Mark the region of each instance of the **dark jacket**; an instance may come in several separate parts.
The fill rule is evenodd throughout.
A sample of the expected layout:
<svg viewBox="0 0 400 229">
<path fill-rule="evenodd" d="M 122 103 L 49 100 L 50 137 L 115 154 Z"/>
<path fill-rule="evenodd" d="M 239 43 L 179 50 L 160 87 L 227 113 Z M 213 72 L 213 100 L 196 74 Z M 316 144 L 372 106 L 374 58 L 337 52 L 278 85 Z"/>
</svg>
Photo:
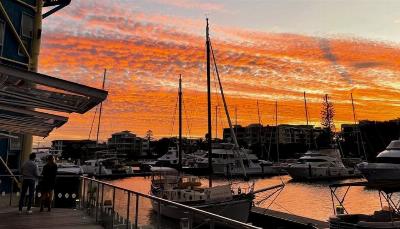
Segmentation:
<svg viewBox="0 0 400 229">
<path fill-rule="evenodd" d="M 40 186 L 41 186 L 40 188 L 42 192 L 49 192 L 53 190 L 55 185 L 56 179 L 57 170 L 57 166 L 54 162 L 54 164 L 50 164 L 48 163 L 43 167 L 42 176 L 42 180 Z"/>
</svg>

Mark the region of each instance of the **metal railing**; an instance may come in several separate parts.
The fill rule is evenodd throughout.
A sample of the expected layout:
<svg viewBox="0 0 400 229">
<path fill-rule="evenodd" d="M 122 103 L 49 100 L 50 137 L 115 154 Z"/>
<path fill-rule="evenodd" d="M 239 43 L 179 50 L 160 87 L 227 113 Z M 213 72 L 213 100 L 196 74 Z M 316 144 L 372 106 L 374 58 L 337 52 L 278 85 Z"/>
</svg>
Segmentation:
<svg viewBox="0 0 400 229">
<path fill-rule="evenodd" d="M 73 188 L 65 188 L 65 186 L 71 186 L 71 179 L 74 181 L 73 184 L 79 184 L 80 177 L 76 175 L 57 175 L 56 186 L 54 192 L 54 197 L 53 205 L 59 205 L 65 207 L 76 207 L 76 204 L 80 202 L 79 191 L 81 189 L 72 187 Z M 16 207 L 18 204 L 21 192 L 21 188 L 17 181 L 22 182 L 21 175 L 0 175 L 0 207 Z M 35 189 L 33 201 L 33 206 L 38 206 L 41 195 L 40 189 L 38 186 L 40 179 L 38 179 L 35 185 Z M 72 190 L 76 189 L 76 191 Z"/>
<path fill-rule="evenodd" d="M 217 228 L 222 225 L 224 228 L 257 229 L 261 229 L 252 225 L 237 221 L 215 214 L 171 201 L 146 194 L 119 187 L 109 183 L 86 177 L 81 177 L 81 207 L 100 224 L 106 228 L 123 228 L 134 229 L 142 228 L 173 229 L 178 228 L 185 229 L 208 228 Z M 172 213 L 167 211 L 179 212 L 179 219 L 173 219 L 162 216 L 165 213 Z"/>
<path fill-rule="evenodd" d="M 18 201 L 20 193 L 20 189 L 16 182 L 15 181 L 14 176 L 8 175 L 0 175 L 0 207 L 12 206 L 16 206 L 18 203 Z M 15 177 L 18 179 L 21 177 L 17 174 Z"/>
</svg>

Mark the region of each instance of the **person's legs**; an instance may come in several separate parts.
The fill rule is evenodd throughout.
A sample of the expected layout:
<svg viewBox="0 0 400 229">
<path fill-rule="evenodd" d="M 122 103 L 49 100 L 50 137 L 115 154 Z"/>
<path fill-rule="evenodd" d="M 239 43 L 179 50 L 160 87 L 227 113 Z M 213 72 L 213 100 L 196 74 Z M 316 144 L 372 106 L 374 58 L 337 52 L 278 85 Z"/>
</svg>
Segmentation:
<svg viewBox="0 0 400 229">
<path fill-rule="evenodd" d="M 27 211 L 30 211 L 32 204 L 34 196 L 35 181 L 33 180 L 28 180 L 29 182 L 28 181 L 29 191 L 29 197 L 27 207 Z"/>
<path fill-rule="evenodd" d="M 42 212 L 47 200 L 47 196 L 48 194 L 47 192 L 43 192 L 43 190 L 41 194 L 43 195 L 41 197 L 40 210 Z"/>
<path fill-rule="evenodd" d="M 22 185 L 20 198 L 19 203 L 19 211 L 22 211 L 23 206 L 24 202 L 24 201 L 28 187 L 28 182 L 27 184 L 26 180 L 23 180 Z"/>
<path fill-rule="evenodd" d="M 53 195 L 53 190 L 49 190 L 51 191 L 48 193 L 48 211 L 51 211 L 51 207 Z"/>
</svg>

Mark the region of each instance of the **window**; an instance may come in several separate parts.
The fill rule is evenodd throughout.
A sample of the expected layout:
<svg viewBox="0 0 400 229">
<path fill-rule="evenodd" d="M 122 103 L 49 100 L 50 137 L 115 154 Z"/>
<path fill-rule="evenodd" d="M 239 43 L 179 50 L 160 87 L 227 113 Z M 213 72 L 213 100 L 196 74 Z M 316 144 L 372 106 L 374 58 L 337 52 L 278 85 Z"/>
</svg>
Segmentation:
<svg viewBox="0 0 400 229">
<path fill-rule="evenodd" d="M 1 49 L 0 54 L 4 45 L 4 41 L 5 29 L 5 22 L 2 20 L 0 20 L 0 47 Z"/>
<path fill-rule="evenodd" d="M 22 49 L 21 45 L 19 45 L 18 50 L 18 55 L 22 56 L 26 56 L 24 50 L 23 52 L 23 47 Z M 29 50 L 28 43 L 26 39 L 22 39 L 22 41 L 24 45 L 28 52 L 29 52 Z"/>
<path fill-rule="evenodd" d="M 32 38 L 33 36 L 33 17 L 27 14 L 23 13 L 22 15 L 21 26 L 21 30 L 22 36 L 28 38 Z"/>
</svg>

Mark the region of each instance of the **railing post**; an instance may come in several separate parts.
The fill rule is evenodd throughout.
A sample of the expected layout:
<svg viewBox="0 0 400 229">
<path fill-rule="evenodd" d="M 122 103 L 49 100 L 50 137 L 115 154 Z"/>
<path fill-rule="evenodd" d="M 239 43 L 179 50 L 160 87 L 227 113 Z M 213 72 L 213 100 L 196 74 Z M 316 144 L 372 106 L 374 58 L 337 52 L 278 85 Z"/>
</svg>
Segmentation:
<svg viewBox="0 0 400 229">
<path fill-rule="evenodd" d="M 88 191 L 89 193 L 89 198 L 88 196 L 89 202 L 89 206 L 88 204 L 89 208 L 89 212 L 91 216 L 92 215 L 92 211 L 90 210 L 92 210 L 92 206 L 90 205 L 92 205 L 92 201 L 93 195 L 92 190 L 93 180 L 90 180 L 90 183 Z"/>
<path fill-rule="evenodd" d="M 12 206 L 12 202 L 13 190 L 13 180 L 10 176 L 10 184 L 11 182 L 10 191 L 10 195 L 9 206 Z"/>
<path fill-rule="evenodd" d="M 135 217 L 135 229 L 138 229 L 138 219 L 139 203 L 139 196 L 140 195 L 136 194 L 136 202 Z"/>
<path fill-rule="evenodd" d="M 210 221 L 210 229 L 214 229 L 215 227 L 214 221 L 210 220 L 209 223 Z"/>
<path fill-rule="evenodd" d="M 95 206 L 96 210 L 95 217 L 96 222 L 98 222 L 98 204 L 99 190 L 99 185 L 100 185 L 98 181 L 97 184 L 97 188 L 96 201 Z"/>
<path fill-rule="evenodd" d="M 83 209 L 87 208 L 86 207 L 86 201 L 85 203 L 86 199 L 86 186 L 85 182 L 86 184 L 86 180 L 83 176 L 82 178 L 83 188 L 82 199 L 82 203 L 80 204 L 83 204 Z"/>
<path fill-rule="evenodd" d="M 127 202 L 128 200 L 127 207 L 127 211 L 126 224 L 126 228 L 129 229 L 129 220 L 130 216 L 129 218 L 130 210 L 130 198 L 131 194 L 132 193 L 128 192 L 128 197 Z"/>
<path fill-rule="evenodd" d="M 158 200 L 158 219 L 157 228 L 160 229 L 161 229 L 161 202 L 162 201 Z"/>
<path fill-rule="evenodd" d="M 112 228 L 114 228 L 115 209 L 115 187 L 113 187 L 113 192 L 112 207 Z"/>
<path fill-rule="evenodd" d="M 102 184 L 101 199 L 101 203 L 100 205 L 101 209 L 101 215 L 103 215 L 104 207 L 104 184 Z"/>
</svg>

